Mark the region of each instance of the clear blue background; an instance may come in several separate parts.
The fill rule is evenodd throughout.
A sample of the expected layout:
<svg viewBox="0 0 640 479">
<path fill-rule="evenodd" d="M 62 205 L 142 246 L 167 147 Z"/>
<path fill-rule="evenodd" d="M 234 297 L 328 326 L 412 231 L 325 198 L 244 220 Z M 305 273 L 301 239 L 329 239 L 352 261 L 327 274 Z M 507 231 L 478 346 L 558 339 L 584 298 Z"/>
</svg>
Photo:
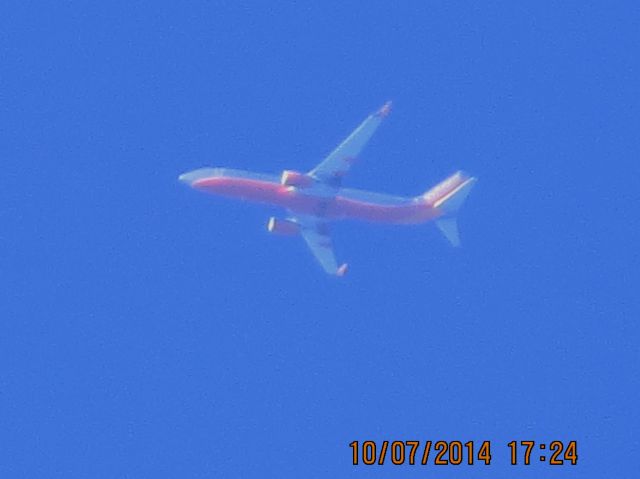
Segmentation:
<svg viewBox="0 0 640 479">
<path fill-rule="evenodd" d="M 640 11 L 637 2 L 300 2 L 6 2 L 0 8 L 0 318 L 0 477 L 425 477 L 629 477 L 638 470 L 638 171 Z M 349 186 L 409 195 L 418 194 L 460 167 L 481 178 L 460 215 L 463 249 L 451 249 L 433 226 L 398 227 L 348 223 L 334 225 L 337 254 L 352 265 L 349 277 L 339 281 L 325 276 L 299 239 L 270 237 L 264 228 L 272 210 L 198 194 L 177 182 L 179 173 L 202 166 L 225 166 L 268 172 L 311 169 L 368 114 L 390 98 L 396 107 L 347 179 Z M 353 439 L 493 440 L 493 465 L 450 467 L 352 467 L 349 444 Z M 578 440 L 579 466 L 508 466 L 508 440 Z"/>
</svg>

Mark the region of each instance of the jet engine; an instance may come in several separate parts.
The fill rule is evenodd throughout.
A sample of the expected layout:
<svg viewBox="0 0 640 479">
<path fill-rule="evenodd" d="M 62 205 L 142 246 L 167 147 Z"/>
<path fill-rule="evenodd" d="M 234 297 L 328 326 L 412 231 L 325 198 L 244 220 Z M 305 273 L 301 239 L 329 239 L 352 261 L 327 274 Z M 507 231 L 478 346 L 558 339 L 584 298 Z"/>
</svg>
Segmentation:
<svg viewBox="0 0 640 479">
<path fill-rule="evenodd" d="M 297 235 L 300 231 L 300 226 L 296 223 L 292 221 L 288 220 L 279 219 L 274 217 L 271 217 L 268 222 L 267 227 L 268 231 L 273 234 L 286 235 Z"/>
<path fill-rule="evenodd" d="M 281 184 L 287 186 L 300 187 L 302 188 L 310 186 L 313 184 L 313 179 L 309 176 L 305 174 L 299 172 L 288 170 L 284 170 L 281 176 Z"/>
</svg>

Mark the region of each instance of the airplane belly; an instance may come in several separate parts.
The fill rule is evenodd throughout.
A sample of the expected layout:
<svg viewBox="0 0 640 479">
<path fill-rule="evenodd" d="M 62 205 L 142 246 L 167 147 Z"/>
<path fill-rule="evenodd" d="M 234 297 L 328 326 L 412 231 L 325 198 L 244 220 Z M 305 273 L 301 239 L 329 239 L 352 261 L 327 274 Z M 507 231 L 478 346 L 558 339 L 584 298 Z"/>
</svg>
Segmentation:
<svg viewBox="0 0 640 479">
<path fill-rule="evenodd" d="M 222 177 L 212 177 L 195 181 L 192 185 L 195 188 L 208 193 L 222 196 L 231 197 L 254 202 L 271 203 L 278 205 L 285 203 L 288 196 L 287 188 L 277 183 L 244 178 Z"/>
<path fill-rule="evenodd" d="M 337 218 L 354 219 L 372 222 L 404 224 L 422 223 L 438 216 L 438 211 L 423 203 L 409 203 L 402 205 L 387 205 L 364 202 L 338 197 L 336 200 L 334 216 Z"/>
<path fill-rule="evenodd" d="M 283 205 L 289 210 L 294 213 L 319 217 L 329 219 L 332 207 L 333 199 L 313 196 L 292 192 Z"/>
</svg>

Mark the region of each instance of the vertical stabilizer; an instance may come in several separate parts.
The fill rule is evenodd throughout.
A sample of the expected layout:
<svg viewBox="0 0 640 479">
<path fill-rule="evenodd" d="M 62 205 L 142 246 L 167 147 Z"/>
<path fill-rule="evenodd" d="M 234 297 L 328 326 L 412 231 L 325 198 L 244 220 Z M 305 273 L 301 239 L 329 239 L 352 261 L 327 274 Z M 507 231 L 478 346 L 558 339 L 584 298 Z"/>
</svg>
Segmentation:
<svg viewBox="0 0 640 479">
<path fill-rule="evenodd" d="M 426 202 L 439 211 L 441 215 L 436 221 L 437 226 L 452 245 L 456 247 L 460 245 L 460 241 L 457 223 L 456 214 L 466 199 L 477 179 L 476 178 L 467 176 L 461 172 L 457 172 L 430 190 L 423 196 Z"/>
<path fill-rule="evenodd" d="M 433 206 L 446 215 L 455 214 L 460 208 L 466 199 L 477 179 L 473 177 L 469 177 L 462 181 L 448 192 L 433 203 Z"/>
</svg>

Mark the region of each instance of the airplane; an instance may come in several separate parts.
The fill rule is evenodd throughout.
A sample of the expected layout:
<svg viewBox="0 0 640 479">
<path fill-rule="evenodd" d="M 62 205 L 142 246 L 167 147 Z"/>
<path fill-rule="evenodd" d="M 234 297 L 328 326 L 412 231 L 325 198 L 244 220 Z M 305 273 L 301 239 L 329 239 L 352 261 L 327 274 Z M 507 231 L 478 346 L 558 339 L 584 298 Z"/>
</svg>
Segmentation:
<svg viewBox="0 0 640 479">
<path fill-rule="evenodd" d="M 179 175 L 179 180 L 197 190 L 217 195 L 279 206 L 288 211 L 285 218 L 270 217 L 267 223 L 267 230 L 273 234 L 302 236 L 313 254 L 327 274 L 343 277 L 347 270 L 347 263 L 338 264 L 334 254 L 329 225 L 332 221 L 350 219 L 381 223 L 404 224 L 417 224 L 433 220 L 438 227 L 453 246 L 460 246 L 456 215 L 477 179 L 460 171 L 453 174 L 424 193 L 415 197 L 402 197 L 342 187 L 343 179 L 368 141 L 391 110 L 391 102 L 387 102 L 378 110 L 366 118 L 335 150 L 313 169 L 306 173 L 286 169 L 280 176 L 263 174 L 226 168 L 202 168 Z"/>
</svg>

